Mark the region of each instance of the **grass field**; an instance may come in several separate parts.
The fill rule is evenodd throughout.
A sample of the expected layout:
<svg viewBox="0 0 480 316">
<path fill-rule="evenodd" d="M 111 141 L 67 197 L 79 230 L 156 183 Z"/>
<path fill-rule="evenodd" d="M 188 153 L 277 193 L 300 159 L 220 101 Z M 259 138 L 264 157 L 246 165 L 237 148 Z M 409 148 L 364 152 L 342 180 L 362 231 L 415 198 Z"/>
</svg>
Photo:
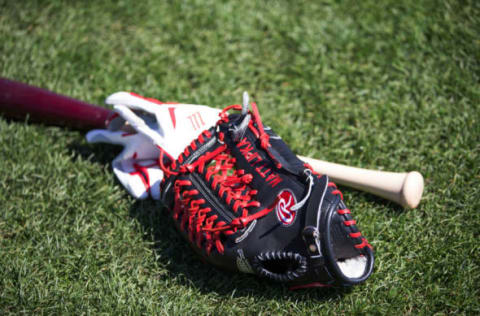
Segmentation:
<svg viewBox="0 0 480 316">
<path fill-rule="evenodd" d="M 201 263 L 175 230 L 162 206 L 152 201 L 134 201 L 115 179 L 109 163 L 121 149 L 111 146 L 86 144 L 83 133 L 0 118 L 0 314 L 187 314 L 425 314 L 480 314 L 480 1 L 190 1 L 26 1 L 0 0 L 0 75 L 100 105 L 111 92 L 126 90 L 165 100 L 214 105 L 219 107 L 240 102 L 242 90 L 248 90 L 259 106 L 264 121 L 275 129 L 297 153 L 355 166 L 396 171 L 419 170 L 426 178 L 426 190 L 420 207 L 410 212 L 360 191 L 341 188 L 361 229 L 376 249 L 376 271 L 365 284 L 349 289 L 315 289 L 293 293 L 281 285 L 262 281 L 247 275 L 224 273 Z"/>
</svg>

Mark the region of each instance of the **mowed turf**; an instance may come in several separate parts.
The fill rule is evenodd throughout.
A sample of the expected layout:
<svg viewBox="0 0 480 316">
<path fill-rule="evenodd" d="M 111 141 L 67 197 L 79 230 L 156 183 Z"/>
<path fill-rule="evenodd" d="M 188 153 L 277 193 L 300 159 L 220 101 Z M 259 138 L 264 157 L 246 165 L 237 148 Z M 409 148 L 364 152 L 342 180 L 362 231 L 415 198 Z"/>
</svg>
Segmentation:
<svg viewBox="0 0 480 316">
<path fill-rule="evenodd" d="M 242 91 L 247 90 L 259 106 L 263 119 L 299 154 L 360 167 L 395 171 L 418 170 L 426 177 L 424 197 L 418 209 L 406 211 L 393 204 L 358 191 L 341 187 L 348 205 L 376 252 L 375 272 L 365 284 L 349 289 L 314 289 L 292 292 L 282 285 L 259 280 L 248 275 L 225 273 L 202 263 L 175 230 L 166 211 L 155 201 L 134 201 L 114 178 L 110 162 L 121 149 L 113 146 L 86 144 L 83 133 L 0 118 L 0 314 L 188 314 L 418 314 L 480 314 L 480 1 L 222 1 L 26 1 L 0 0 L 0 75 L 101 105 L 106 95 L 123 89 L 163 100 L 222 106 L 240 102 Z"/>
</svg>

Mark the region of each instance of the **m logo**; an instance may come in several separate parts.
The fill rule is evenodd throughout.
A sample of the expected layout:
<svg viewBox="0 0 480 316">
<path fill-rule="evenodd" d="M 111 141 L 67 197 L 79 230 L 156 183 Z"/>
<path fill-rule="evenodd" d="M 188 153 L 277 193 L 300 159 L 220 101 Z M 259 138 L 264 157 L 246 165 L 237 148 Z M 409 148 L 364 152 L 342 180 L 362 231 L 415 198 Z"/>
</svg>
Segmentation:
<svg viewBox="0 0 480 316">
<path fill-rule="evenodd" d="M 187 117 L 190 121 L 192 125 L 194 130 L 198 130 L 199 129 L 206 124 L 205 123 L 203 120 L 201 114 L 200 116 L 200 112 L 196 112 L 191 115 Z"/>
<path fill-rule="evenodd" d="M 281 223 L 285 226 L 291 226 L 294 222 L 296 217 L 297 211 L 291 209 L 296 203 L 296 199 L 293 193 L 289 190 L 282 190 L 277 197 L 278 202 L 275 207 L 277 217 Z"/>
</svg>

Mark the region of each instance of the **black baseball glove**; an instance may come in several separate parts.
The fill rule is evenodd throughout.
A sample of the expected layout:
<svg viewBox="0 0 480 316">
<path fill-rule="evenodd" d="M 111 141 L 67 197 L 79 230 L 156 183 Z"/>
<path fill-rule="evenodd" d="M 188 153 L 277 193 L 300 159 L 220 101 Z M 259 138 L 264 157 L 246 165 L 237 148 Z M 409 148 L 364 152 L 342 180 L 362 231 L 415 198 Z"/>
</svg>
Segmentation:
<svg viewBox="0 0 480 316">
<path fill-rule="evenodd" d="M 253 102 L 249 111 L 248 101 L 244 100 L 244 105 L 233 105 L 224 109 L 216 126 L 205 131 L 185 149 L 176 160 L 171 159 L 161 150 L 160 164 L 165 176 L 162 185 L 162 200 L 169 208 L 177 227 L 193 246 L 196 251 L 209 262 L 221 268 L 255 274 L 276 281 L 287 282 L 293 289 L 317 286 L 354 285 L 367 279 L 373 270 L 374 258 L 371 246 L 361 234 L 343 201 L 342 194 L 326 175 L 317 174 L 294 154 L 284 142 L 269 128 L 263 125 L 256 106 Z M 241 113 L 228 114 L 230 109 Z"/>
</svg>

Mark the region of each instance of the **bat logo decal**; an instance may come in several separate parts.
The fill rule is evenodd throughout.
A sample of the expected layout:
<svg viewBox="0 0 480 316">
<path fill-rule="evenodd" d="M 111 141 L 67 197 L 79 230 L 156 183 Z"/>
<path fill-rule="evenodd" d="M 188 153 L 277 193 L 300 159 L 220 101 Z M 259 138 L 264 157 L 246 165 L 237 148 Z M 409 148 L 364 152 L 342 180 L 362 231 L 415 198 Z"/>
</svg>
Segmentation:
<svg viewBox="0 0 480 316">
<path fill-rule="evenodd" d="M 282 190 L 277 197 L 277 203 L 275 208 L 277 217 L 283 226 L 289 226 L 293 224 L 295 220 L 297 212 L 291 209 L 296 203 L 296 199 L 293 193 L 289 190 Z"/>
</svg>

